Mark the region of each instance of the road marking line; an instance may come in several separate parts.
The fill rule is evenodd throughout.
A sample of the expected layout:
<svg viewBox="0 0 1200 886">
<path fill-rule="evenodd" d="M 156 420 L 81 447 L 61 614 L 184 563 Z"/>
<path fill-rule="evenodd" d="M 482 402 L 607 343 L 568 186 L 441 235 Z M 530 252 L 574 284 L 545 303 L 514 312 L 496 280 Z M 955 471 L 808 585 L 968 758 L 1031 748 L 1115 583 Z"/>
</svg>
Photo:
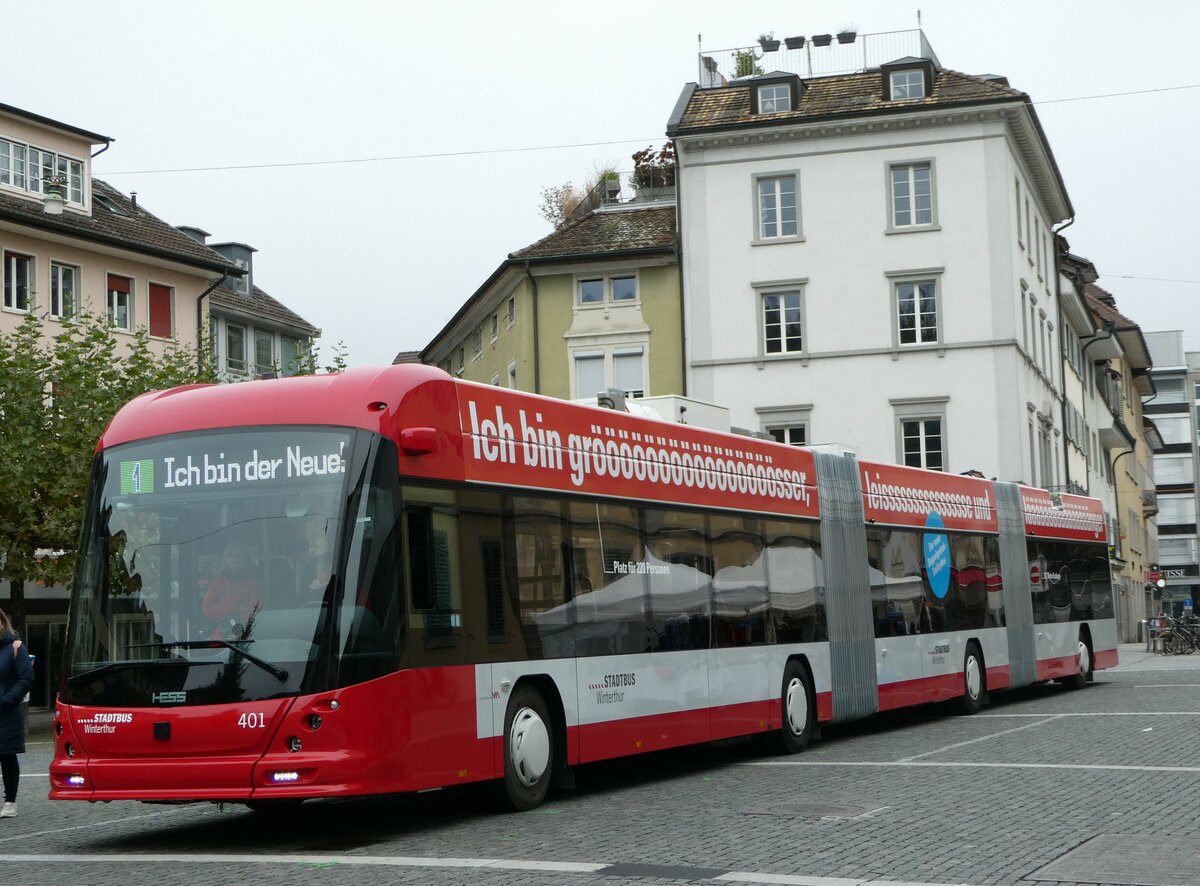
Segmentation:
<svg viewBox="0 0 1200 886">
<path fill-rule="evenodd" d="M 827 761 L 789 761 L 777 760 L 737 763 L 733 765 L 750 766 L 796 766 L 819 767 L 825 766 L 868 767 L 927 767 L 1021 769 L 1047 769 L 1152 772 L 1200 773 L 1200 766 L 1158 766 L 1136 765 L 1071 764 L 1035 763 L 961 762 L 953 761 L 847 761 L 841 762 Z"/>
<path fill-rule="evenodd" d="M 1059 719 L 1058 715 L 1053 715 L 1041 720 L 1004 730 L 984 736 L 955 743 L 920 754 L 903 758 L 898 762 L 908 762 L 941 753 L 950 750 L 979 742 L 990 740 L 1002 736 L 1049 723 Z"/>
<path fill-rule="evenodd" d="M 1153 712 L 1149 711 L 1143 712 L 1132 711 L 1128 712 L 1066 712 L 1052 715 L 1056 717 L 1098 717 L 1115 716 L 1119 717 L 1128 716 L 1146 717 L 1165 716 L 1200 716 L 1200 711 L 1167 711 Z M 1037 714 L 1033 713 L 1024 714 L 1020 713 L 989 713 L 980 715 L 975 719 L 1008 718 L 1030 718 L 1047 717 L 1046 713 Z"/>
<path fill-rule="evenodd" d="M 56 834 L 85 829 L 91 829 L 108 825 L 143 819 L 175 814 L 185 811 L 185 808 L 176 808 L 153 813 L 91 822 L 87 824 L 46 830 L 34 832 L 26 832 L 11 836 L 0 838 L 0 842 L 5 842 L 17 840 L 26 840 L 30 838 Z"/>
<path fill-rule="evenodd" d="M 1200 687 L 1200 683 L 1180 683 L 1176 684 L 1135 684 L 1134 688 L 1196 688 Z"/>
<path fill-rule="evenodd" d="M 947 886 L 947 884 L 935 884 L 904 881 L 888 881 L 806 876 L 742 872 L 732 872 L 712 879 L 717 881 L 762 884 L 776 884 L 776 886 Z M 965 884 L 956 884 L 956 886 L 965 886 Z"/>
<path fill-rule="evenodd" d="M 285 854 L 133 853 L 74 853 L 70 854 L 0 854 L 0 862 L 32 864 L 43 863 L 122 863 L 127 864 L 142 863 L 235 864 L 269 864 L 375 866 L 487 869 L 567 873 L 594 873 L 611 865 L 607 863 L 595 863 L 500 859 L 490 859 L 318 854 Z"/>
</svg>

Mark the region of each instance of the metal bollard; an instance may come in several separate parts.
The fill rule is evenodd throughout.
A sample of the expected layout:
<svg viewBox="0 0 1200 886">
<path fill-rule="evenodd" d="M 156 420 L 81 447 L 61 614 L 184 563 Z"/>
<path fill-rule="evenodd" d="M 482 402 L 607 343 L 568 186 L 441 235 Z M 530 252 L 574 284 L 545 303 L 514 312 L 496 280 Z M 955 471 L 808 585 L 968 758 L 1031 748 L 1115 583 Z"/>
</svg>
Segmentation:
<svg viewBox="0 0 1200 886">
<path fill-rule="evenodd" d="M 1140 623 L 1141 628 L 1146 644 L 1146 652 L 1148 653 L 1153 651 L 1150 627 L 1148 620 L 1142 619 Z"/>
</svg>

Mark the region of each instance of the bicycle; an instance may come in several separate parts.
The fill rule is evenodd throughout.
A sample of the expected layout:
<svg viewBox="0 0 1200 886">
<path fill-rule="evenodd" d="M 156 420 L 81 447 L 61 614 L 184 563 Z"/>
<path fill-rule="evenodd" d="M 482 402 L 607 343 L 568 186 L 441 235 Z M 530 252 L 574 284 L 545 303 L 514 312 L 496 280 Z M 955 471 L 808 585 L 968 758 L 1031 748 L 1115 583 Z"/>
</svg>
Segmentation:
<svg viewBox="0 0 1200 886">
<path fill-rule="evenodd" d="M 1194 616 L 1186 618 L 1167 618 L 1168 626 L 1166 630 L 1159 635 L 1163 654 L 1189 654 L 1195 651 L 1200 643 L 1200 618 Z"/>
</svg>

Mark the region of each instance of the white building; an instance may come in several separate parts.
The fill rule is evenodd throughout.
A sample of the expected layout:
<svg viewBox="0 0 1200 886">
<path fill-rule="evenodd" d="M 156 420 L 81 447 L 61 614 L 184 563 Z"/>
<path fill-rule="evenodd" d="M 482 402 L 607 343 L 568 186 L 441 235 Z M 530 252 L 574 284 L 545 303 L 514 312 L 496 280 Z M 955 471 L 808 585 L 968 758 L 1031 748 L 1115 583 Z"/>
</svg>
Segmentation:
<svg viewBox="0 0 1200 886">
<path fill-rule="evenodd" d="M 776 433 L 791 442 L 848 444 L 864 457 L 1055 487 L 1065 484 L 1063 381 L 1054 228 L 1074 217 L 1072 206 L 1029 97 L 996 76 L 969 76 L 941 68 L 919 32 L 913 32 L 913 55 L 853 73 L 807 78 L 784 72 L 685 87 L 668 127 L 678 155 L 679 212 L 689 396 L 730 406 L 732 424 Z"/>
</svg>

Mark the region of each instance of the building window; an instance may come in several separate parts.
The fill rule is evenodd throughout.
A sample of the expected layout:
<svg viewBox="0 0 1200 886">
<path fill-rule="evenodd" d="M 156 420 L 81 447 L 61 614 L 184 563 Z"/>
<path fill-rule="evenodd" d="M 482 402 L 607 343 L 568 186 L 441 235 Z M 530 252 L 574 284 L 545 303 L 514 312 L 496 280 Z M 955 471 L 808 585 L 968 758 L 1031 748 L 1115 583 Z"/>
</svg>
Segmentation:
<svg viewBox="0 0 1200 886">
<path fill-rule="evenodd" d="M 499 314 L 493 314 L 491 319 L 490 328 L 490 339 L 493 343 L 497 341 L 499 332 Z"/>
<path fill-rule="evenodd" d="M 640 398 L 645 395 L 643 348 L 617 349 L 613 355 L 613 371 L 614 387 L 624 392 L 627 397 Z"/>
<path fill-rule="evenodd" d="M 607 302 L 623 302 L 636 301 L 638 297 L 637 277 L 633 275 L 620 275 L 582 279 L 578 281 L 578 296 L 580 305 L 598 305 Z"/>
<path fill-rule="evenodd" d="M 250 265 L 248 260 L 244 258 L 237 258 L 233 260 L 235 265 L 244 272 L 243 276 L 233 278 L 234 280 L 233 286 L 236 291 L 245 295 L 249 294 L 251 285 L 250 276 Z"/>
<path fill-rule="evenodd" d="M 508 381 L 508 387 L 513 390 L 517 389 L 517 365 L 515 360 L 509 362 L 507 369 Z"/>
<path fill-rule="evenodd" d="M 1016 204 L 1017 235 L 1019 248 L 1025 249 L 1024 241 L 1025 237 L 1021 211 L 1021 190 L 1019 180 L 1014 179 L 1014 187 Z"/>
<path fill-rule="evenodd" d="M 788 84 L 773 84 L 759 87 L 757 92 L 758 102 L 758 114 L 770 114 L 786 112 L 791 110 L 791 90 Z"/>
<path fill-rule="evenodd" d="M 80 272 L 78 267 L 52 262 L 50 266 L 51 276 L 51 295 L 50 314 L 55 317 L 69 319 L 75 315 L 77 306 L 77 291 Z"/>
<path fill-rule="evenodd" d="M 149 283 L 149 334 L 154 337 L 167 338 L 173 337 L 173 294 L 171 288 L 159 284 Z"/>
<path fill-rule="evenodd" d="M 281 365 L 280 372 L 283 377 L 290 377 L 294 375 L 300 370 L 303 357 L 306 351 L 305 345 L 303 341 L 284 336 L 281 339 Z"/>
<path fill-rule="evenodd" d="M 30 299 L 33 282 L 34 266 L 32 257 L 10 252 L 4 252 L 4 308 L 24 312 L 30 309 Z"/>
<path fill-rule="evenodd" d="M 107 279 L 107 316 L 109 324 L 115 328 L 127 331 L 133 331 L 132 279 L 114 274 L 108 274 Z"/>
<path fill-rule="evenodd" d="M 763 334 L 764 350 L 766 354 L 797 353 L 803 351 L 802 320 L 802 293 L 797 291 L 764 294 L 762 298 Z"/>
<path fill-rule="evenodd" d="M 455 353 L 455 370 L 457 374 L 461 376 L 464 370 L 465 364 L 465 347 L 459 347 Z"/>
<path fill-rule="evenodd" d="M 37 194 L 43 193 L 43 182 L 52 176 L 61 176 L 66 184 L 63 196 L 66 203 L 81 207 L 84 199 L 83 164 L 80 160 L 9 140 L 0 139 L 0 185 Z"/>
<path fill-rule="evenodd" d="M 622 390 L 628 398 L 639 398 L 645 396 L 645 349 L 641 347 L 619 347 L 609 350 L 596 350 L 578 351 L 574 352 L 575 378 L 575 398 L 590 398 L 610 388 Z M 515 364 L 510 364 L 510 368 L 515 372 Z"/>
<path fill-rule="evenodd" d="M 944 471 L 944 448 L 943 421 L 942 417 L 910 418 L 900 419 L 901 445 L 901 458 L 904 465 Z"/>
<path fill-rule="evenodd" d="M 1158 455 L 1154 456 L 1154 465 L 1155 483 L 1160 486 L 1177 485 L 1190 485 L 1194 484 L 1193 457 L 1189 455 L 1172 455 L 1168 456 Z"/>
<path fill-rule="evenodd" d="M 472 350 L 474 355 L 477 356 L 482 353 L 482 342 L 483 338 L 482 333 L 482 329 L 481 327 L 474 330 L 472 334 Z"/>
<path fill-rule="evenodd" d="M 490 384 L 493 386 L 499 386 L 500 382 L 500 377 L 498 373 L 492 375 Z"/>
<path fill-rule="evenodd" d="M 931 344 L 939 342 L 939 324 L 937 298 L 937 288 L 935 279 L 918 281 L 898 282 L 894 284 L 898 337 L 898 342 L 901 346 Z"/>
<path fill-rule="evenodd" d="M 580 398 L 592 397 L 606 389 L 605 378 L 605 354 L 601 352 L 575 353 L 576 396 Z"/>
<path fill-rule="evenodd" d="M 806 442 L 806 426 L 802 424 L 797 425 L 775 426 L 768 426 L 765 431 L 777 442 L 793 446 L 804 446 Z"/>
<path fill-rule="evenodd" d="M 892 100 L 912 99 L 925 97 L 924 71 L 920 69 L 910 69 L 890 72 L 890 96 Z"/>
<path fill-rule="evenodd" d="M 891 220 L 894 228 L 934 225 L 934 214 L 932 164 L 928 162 L 894 165 L 890 167 L 892 209 Z"/>
<path fill-rule="evenodd" d="M 226 348 L 225 359 L 225 364 L 228 371 L 236 373 L 244 373 L 246 369 L 246 331 L 243 326 L 227 323 L 225 339 Z"/>
<path fill-rule="evenodd" d="M 515 322 L 515 296 L 510 295 L 507 300 L 506 323 L 506 327 L 511 327 Z"/>
<path fill-rule="evenodd" d="M 784 238 L 794 238 L 799 236 L 799 222 L 797 192 L 797 177 L 793 174 L 775 177 L 761 177 L 756 180 L 758 213 L 758 240 L 776 240 Z"/>
<path fill-rule="evenodd" d="M 276 367 L 274 353 L 274 335 L 269 332 L 256 330 L 254 336 L 255 358 L 255 373 L 260 376 L 273 373 Z"/>
<path fill-rule="evenodd" d="M 1196 505 L 1195 498 L 1192 494 L 1180 495 L 1160 495 L 1157 498 L 1159 510 L 1157 521 L 1159 526 L 1191 525 L 1196 523 Z"/>
</svg>

